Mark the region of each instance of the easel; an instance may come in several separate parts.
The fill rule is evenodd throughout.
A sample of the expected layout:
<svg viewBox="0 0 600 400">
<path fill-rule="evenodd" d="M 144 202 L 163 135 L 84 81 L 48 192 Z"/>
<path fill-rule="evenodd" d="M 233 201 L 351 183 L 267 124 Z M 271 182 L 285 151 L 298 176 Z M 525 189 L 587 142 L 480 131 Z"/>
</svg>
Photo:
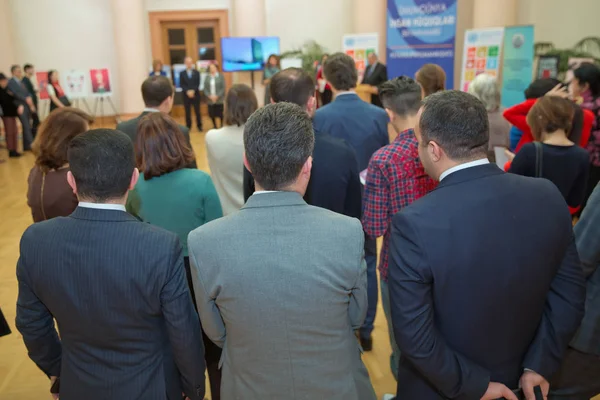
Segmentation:
<svg viewBox="0 0 600 400">
<path fill-rule="evenodd" d="M 120 123 L 121 121 L 120 117 L 112 100 L 110 95 L 102 95 L 104 96 L 97 97 L 96 100 L 94 107 L 94 115 L 96 118 L 99 116 L 98 111 L 98 106 L 100 106 L 100 109 L 102 113 L 103 116 L 104 114 L 104 103 L 106 98 L 111 108 L 114 113 L 116 123 Z"/>
</svg>

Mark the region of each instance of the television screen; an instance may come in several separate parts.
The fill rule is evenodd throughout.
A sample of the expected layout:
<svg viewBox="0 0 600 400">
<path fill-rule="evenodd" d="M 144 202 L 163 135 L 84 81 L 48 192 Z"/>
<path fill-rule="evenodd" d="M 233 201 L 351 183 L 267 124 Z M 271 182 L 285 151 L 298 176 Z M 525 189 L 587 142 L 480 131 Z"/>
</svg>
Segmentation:
<svg viewBox="0 0 600 400">
<path fill-rule="evenodd" d="M 221 40 L 222 55 L 223 71 L 227 72 L 244 71 L 255 71 L 262 70 L 268 58 L 272 54 L 279 54 L 280 50 L 279 41 L 279 37 L 226 37 Z"/>
</svg>

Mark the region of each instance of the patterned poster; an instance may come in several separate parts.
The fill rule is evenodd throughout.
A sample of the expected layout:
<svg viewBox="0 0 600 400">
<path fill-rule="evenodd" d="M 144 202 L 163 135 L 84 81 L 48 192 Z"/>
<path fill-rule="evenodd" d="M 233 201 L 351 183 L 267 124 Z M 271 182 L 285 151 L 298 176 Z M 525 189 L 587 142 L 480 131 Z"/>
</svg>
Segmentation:
<svg viewBox="0 0 600 400">
<path fill-rule="evenodd" d="M 343 36 L 342 45 L 343 52 L 354 59 L 359 75 L 359 81 L 361 80 L 368 63 L 367 59 L 369 54 L 378 52 L 378 33 L 370 33 L 368 34 L 348 34 Z"/>
<path fill-rule="evenodd" d="M 49 96 L 47 91 L 48 77 L 48 72 L 44 71 L 37 71 L 36 74 L 36 79 L 38 84 L 39 92 L 39 98 L 40 100 L 44 100 L 49 99 Z"/>
<path fill-rule="evenodd" d="M 90 77 L 92 84 L 92 94 L 99 97 L 111 95 L 112 93 L 110 74 L 108 68 L 102 68 L 98 69 L 90 69 Z"/>
<path fill-rule="evenodd" d="M 61 79 L 63 81 L 62 86 L 65 93 L 68 98 L 73 99 L 82 98 L 86 98 L 89 94 L 89 83 L 88 76 L 85 70 L 70 70 L 63 73 Z"/>
<path fill-rule="evenodd" d="M 465 38 L 462 67 L 460 90 L 467 91 L 470 83 L 474 80 L 477 75 L 484 73 L 497 77 L 499 71 L 504 33 L 504 28 L 489 28 L 487 29 L 466 30 L 465 34 Z"/>
</svg>

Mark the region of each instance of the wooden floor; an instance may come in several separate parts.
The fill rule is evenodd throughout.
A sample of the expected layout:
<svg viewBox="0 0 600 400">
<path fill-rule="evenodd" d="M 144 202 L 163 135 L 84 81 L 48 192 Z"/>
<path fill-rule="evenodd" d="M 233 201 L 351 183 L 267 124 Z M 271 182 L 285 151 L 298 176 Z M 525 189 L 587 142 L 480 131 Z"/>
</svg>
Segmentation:
<svg viewBox="0 0 600 400">
<path fill-rule="evenodd" d="M 49 381 L 29 359 L 21 338 L 14 328 L 15 308 L 17 293 L 17 283 L 15 273 L 15 268 L 19 253 L 18 247 L 20 238 L 25 229 L 32 223 L 31 215 L 26 203 L 27 176 L 35 160 L 30 153 L 25 156 L 19 159 L 11 159 L 0 165 L 0 306 L 13 330 L 13 334 L 0 339 L 0 400 L 38 400 L 49 399 Z M 390 348 L 385 317 L 379 303 L 373 333 L 374 349 L 363 356 L 379 399 L 385 393 L 395 393 L 395 382 L 389 369 L 389 360 Z M 204 133 L 192 132 L 191 136 L 200 169 L 208 171 L 204 137 Z M 6 159 L 6 150 L 0 149 L 0 157 Z M 211 126 L 210 121 L 204 121 L 205 128 Z M 114 127 L 114 124 L 107 123 L 105 127 Z"/>
</svg>

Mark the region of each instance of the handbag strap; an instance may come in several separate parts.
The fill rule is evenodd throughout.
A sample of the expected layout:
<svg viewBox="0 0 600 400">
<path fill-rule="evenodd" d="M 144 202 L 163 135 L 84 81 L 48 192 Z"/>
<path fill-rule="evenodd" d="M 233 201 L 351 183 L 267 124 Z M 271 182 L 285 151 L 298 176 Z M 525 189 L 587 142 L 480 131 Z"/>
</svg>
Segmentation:
<svg viewBox="0 0 600 400">
<path fill-rule="evenodd" d="M 542 177 L 543 169 L 543 146 L 541 142 L 534 142 L 534 143 L 536 150 L 536 166 L 535 177 L 539 178 Z"/>
<path fill-rule="evenodd" d="M 42 179 L 42 181 L 40 193 L 40 205 L 43 218 L 44 221 L 47 220 L 47 219 L 44 207 L 44 194 L 45 186 L 46 174 L 47 173 L 43 172 Z"/>
</svg>

